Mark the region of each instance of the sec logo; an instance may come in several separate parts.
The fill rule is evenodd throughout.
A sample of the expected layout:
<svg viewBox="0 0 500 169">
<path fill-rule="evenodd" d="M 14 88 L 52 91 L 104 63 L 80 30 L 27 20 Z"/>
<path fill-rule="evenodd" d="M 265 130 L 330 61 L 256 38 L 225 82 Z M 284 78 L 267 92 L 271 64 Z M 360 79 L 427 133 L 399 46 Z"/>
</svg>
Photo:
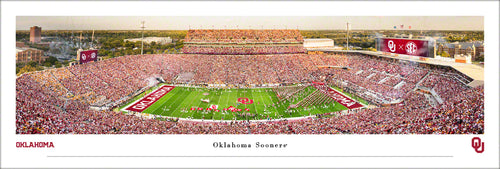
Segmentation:
<svg viewBox="0 0 500 169">
<path fill-rule="evenodd" d="M 410 42 L 407 43 L 405 47 L 405 49 L 407 53 L 407 54 L 414 55 L 416 54 L 418 49 L 416 44 L 415 43 L 410 41 Z"/>
<path fill-rule="evenodd" d="M 91 55 L 91 57 L 93 60 L 96 56 L 96 53 L 93 52 Z"/>
</svg>

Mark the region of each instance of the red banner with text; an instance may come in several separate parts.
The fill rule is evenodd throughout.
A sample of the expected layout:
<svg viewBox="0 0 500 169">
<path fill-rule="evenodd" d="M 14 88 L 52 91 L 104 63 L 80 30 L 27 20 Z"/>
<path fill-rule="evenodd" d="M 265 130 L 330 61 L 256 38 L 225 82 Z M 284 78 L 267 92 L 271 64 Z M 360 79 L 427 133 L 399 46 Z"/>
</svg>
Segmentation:
<svg viewBox="0 0 500 169">
<path fill-rule="evenodd" d="M 380 50 L 384 52 L 387 52 L 391 53 L 408 55 L 424 57 L 429 57 L 428 44 L 429 46 L 428 41 L 424 40 L 402 39 L 397 39 L 383 38 L 381 41 Z"/>
<path fill-rule="evenodd" d="M 132 111 L 135 112 L 141 112 L 143 111 L 153 104 L 158 100 L 175 88 L 175 86 L 168 86 L 164 85 L 149 94 L 145 97 L 141 99 L 125 109 L 126 110 Z"/>
<path fill-rule="evenodd" d="M 353 109 L 363 107 L 363 105 L 341 93 L 330 87 L 329 87 L 323 83 L 319 82 L 313 82 L 313 87 L 314 87 L 321 91 L 340 104 L 344 106 L 349 109 Z"/>
</svg>

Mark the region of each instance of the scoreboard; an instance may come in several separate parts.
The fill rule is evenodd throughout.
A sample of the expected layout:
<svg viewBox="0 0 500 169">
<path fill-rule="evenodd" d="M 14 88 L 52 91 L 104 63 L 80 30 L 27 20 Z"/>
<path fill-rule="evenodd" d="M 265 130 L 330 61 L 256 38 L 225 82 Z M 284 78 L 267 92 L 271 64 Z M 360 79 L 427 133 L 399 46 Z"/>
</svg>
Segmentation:
<svg viewBox="0 0 500 169">
<path fill-rule="evenodd" d="M 435 56 L 435 45 L 434 41 L 430 40 L 414 39 L 392 38 L 379 38 L 376 40 L 377 46 L 377 51 L 387 52 L 390 53 L 407 55 L 423 57 L 428 58 L 434 58 Z"/>
<path fill-rule="evenodd" d="M 77 55 L 77 59 L 80 64 L 87 63 L 93 61 L 97 61 L 98 57 L 97 56 L 98 50 L 81 50 L 83 51 L 78 51 Z"/>
</svg>

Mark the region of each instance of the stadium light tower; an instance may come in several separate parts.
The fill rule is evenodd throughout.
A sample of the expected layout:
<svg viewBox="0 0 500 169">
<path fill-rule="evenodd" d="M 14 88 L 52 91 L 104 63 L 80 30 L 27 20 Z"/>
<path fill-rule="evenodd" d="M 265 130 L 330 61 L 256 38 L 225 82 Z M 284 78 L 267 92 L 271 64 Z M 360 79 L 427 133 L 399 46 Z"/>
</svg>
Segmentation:
<svg viewBox="0 0 500 169">
<path fill-rule="evenodd" d="M 90 44 L 92 50 L 93 48 L 94 50 L 94 43 L 93 45 L 94 39 L 94 30 L 95 32 L 94 28 L 92 32 L 91 45 Z"/>
<path fill-rule="evenodd" d="M 349 50 L 349 22 L 347 22 L 347 37 L 346 35 L 347 39 L 347 50 Z"/>
<path fill-rule="evenodd" d="M 83 38 L 82 33 L 84 31 L 81 31 L 79 39 L 79 48 L 82 49 L 82 42 L 81 42 Z"/>
<path fill-rule="evenodd" d="M 145 22 L 146 21 L 142 21 L 141 24 L 142 32 L 141 47 L 141 55 L 143 55 L 143 51 L 144 37 Z"/>
</svg>

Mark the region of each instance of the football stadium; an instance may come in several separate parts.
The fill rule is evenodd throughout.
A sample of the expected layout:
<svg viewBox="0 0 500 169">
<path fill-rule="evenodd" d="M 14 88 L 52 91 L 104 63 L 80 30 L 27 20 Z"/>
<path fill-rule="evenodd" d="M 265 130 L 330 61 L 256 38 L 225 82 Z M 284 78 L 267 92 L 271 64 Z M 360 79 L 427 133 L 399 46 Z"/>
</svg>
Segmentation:
<svg viewBox="0 0 500 169">
<path fill-rule="evenodd" d="M 160 54 L 130 55 L 58 68 L 26 73 L 16 77 L 16 134 L 23 134 L 484 134 L 484 92 L 482 71 L 461 63 L 447 63 L 423 59 L 416 56 L 393 55 L 383 52 L 353 51 L 322 49 L 307 50 L 304 46 L 304 39 L 298 29 L 274 29 L 270 30 L 236 29 L 191 29 L 186 35 L 181 54 Z M 410 52 L 420 44 L 411 42 Z"/>
</svg>

